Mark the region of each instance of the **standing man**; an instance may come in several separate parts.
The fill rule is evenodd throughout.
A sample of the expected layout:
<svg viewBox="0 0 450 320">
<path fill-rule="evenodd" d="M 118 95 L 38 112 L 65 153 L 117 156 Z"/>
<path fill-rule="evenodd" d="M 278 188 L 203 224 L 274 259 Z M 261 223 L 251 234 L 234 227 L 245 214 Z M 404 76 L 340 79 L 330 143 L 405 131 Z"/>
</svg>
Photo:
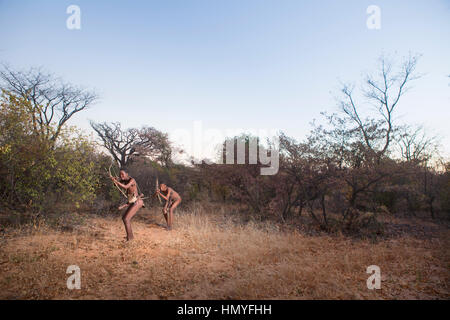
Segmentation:
<svg viewBox="0 0 450 320">
<path fill-rule="evenodd" d="M 179 204 L 182 200 L 179 194 L 174 190 L 163 183 L 161 183 L 160 186 L 159 190 L 157 190 L 157 194 L 161 195 L 166 201 L 166 203 L 164 207 L 163 212 L 167 225 L 167 229 L 170 230 L 172 229 L 173 217 L 173 213 L 175 209 Z"/>
<path fill-rule="evenodd" d="M 127 236 L 127 242 L 134 238 L 131 226 L 131 220 L 137 212 L 143 205 L 143 201 L 141 195 L 138 194 L 138 189 L 137 184 L 134 178 L 130 177 L 125 170 L 121 169 L 120 172 L 120 181 L 115 178 L 111 176 L 112 181 L 119 187 L 125 189 L 127 194 L 128 202 L 117 209 L 121 210 L 126 207 L 128 208 L 122 218 Z"/>
</svg>

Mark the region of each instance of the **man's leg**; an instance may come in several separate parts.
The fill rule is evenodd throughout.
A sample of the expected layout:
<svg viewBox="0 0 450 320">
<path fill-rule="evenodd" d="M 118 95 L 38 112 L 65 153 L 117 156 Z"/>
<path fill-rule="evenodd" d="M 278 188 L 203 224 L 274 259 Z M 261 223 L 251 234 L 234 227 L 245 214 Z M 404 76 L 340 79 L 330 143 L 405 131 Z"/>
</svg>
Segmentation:
<svg viewBox="0 0 450 320">
<path fill-rule="evenodd" d="M 131 240 L 134 238 L 131 226 L 131 220 L 132 218 L 142 206 L 143 205 L 143 201 L 142 199 L 138 199 L 134 204 L 129 207 L 123 216 L 122 219 L 124 223 L 125 228 L 127 235 L 127 240 Z"/>
<path fill-rule="evenodd" d="M 163 209 L 163 214 L 166 221 L 167 226 L 168 224 L 168 216 L 166 211 L 164 207 Z"/>
<path fill-rule="evenodd" d="M 168 219 L 169 221 L 168 226 L 169 224 L 169 230 L 173 229 L 172 228 L 173 218 L 173 213 L 175 209 L 179 204 L 181 201 L 181 199 L 178 199 L 170 206 L 169 211 L 169 215 Z"/>
<path fill-rule="evenodd" d="M 163 208 L 163 214 L 166 221 L 167 227 L 169 230 L 169 219 L 168 215 L 169 213 L 169 209 L 172 204 L 172 200 L 169 200 L 169 202 L 167 206 L 167 209 Z"/>
</svg>

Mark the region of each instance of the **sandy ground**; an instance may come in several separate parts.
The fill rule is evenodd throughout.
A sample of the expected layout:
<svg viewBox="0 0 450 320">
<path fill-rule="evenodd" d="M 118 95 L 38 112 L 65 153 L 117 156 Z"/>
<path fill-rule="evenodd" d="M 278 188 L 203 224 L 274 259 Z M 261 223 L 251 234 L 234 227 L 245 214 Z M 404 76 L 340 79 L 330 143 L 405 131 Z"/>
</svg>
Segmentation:
<svg viewBox="0 0 450 320">
<path fill-rule="evenodd" d="M 7 299 L 450 299 L 450 234 L 448 229 L 440 229 L 429 239 L 406 236 L 374 243 L 338 236 L 307 236 L 294 231 L 279 231 L 275 225 L 268 223 L 235 223 L 221 214 L 207 215 L 201 209 L 187 212 L 179 211 L 176 217 L 174 231 L 165 231 L 163 217 L 155 210 L 143 210 L 132 222 L 136 240 L 129 243 L 124 241 L 125 232 L 119 216 L 89 218 L 88 223 L 72 230 L 58 231 L 42 225 L 35 225 L 32 231 L 10 230 L 0 236 L 0 299 Z M 81 290 L 68 290 L 66 283 L 68 276 L 65 271 L 69 265 L 78 265 L 81 271 Z M 381 290 L 369 290 L 366 283 L 368 276 L 366 269 L 371 264 L 381 268 Z"/>
</svg>

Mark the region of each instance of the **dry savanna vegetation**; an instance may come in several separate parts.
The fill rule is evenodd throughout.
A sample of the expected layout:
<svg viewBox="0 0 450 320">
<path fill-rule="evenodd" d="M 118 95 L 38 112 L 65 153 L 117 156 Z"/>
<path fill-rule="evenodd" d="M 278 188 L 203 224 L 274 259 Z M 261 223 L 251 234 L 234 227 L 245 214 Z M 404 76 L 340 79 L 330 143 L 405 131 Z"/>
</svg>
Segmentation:
<svg viewBox="0 0 450 320">
<path fill-rule="evenodd" d="M 300 140 L 281 132 L 266 140 L 245 133 L 224 139 L 217 147 L 217 159 L 195 159 L 169 139 L 169 134 L 152 126 L 151 119 L 144 119 L 141 127 L 129 127 L 126 119 L 116 122 L 91 122 L 92 137 L 70 124 L 72 117 L 95 105 L 99 97 L 94 91 L 68 83 L 42 69 L 18 70 L 3 65 L 0 71 L 0 299 L 377 299 L 449 299 L 449 280 L 450 162 L 442 154 L 440 141 L 421 125 L 400 122 L 404 96 L 420 76 L 415 70 L 420 56 L 411 54 L 399 60 L 384 54 L 377 62 L 375 71 L 367 74 L 359 83 L 343 83 L 335 95 L 338 109 L 335 113 L 324 113 L 321 122 L 312 122 L 310 133 Z M 139 211 L 132 221 L 135 239 L 126 243 L 124 225 L 117 207 L 126 201 L 125 188 L 130 192 L 145 196 L 146 208 Z M 156 198 L 159 181 L 174 189 L 183 199 L 175 214 L 175 229 L 168 232 L 161 211 L 163 205 Z M 368 290 L 366 269 L 373 264 L 381 268 L 381 290 Z M 66 270 L 72 264 L 81 268 L 81 290 L 68 290 Z M 123 185 L 116 179 L 120 168 L 122 176 Z M 127 211 L 125 224 L 133 212 Z"/>
<path fill-rule="evenodd" d="M 160 210 L 145 209 L 133 219 L 136 240 L 125 242 L 122 220 L 117 216 L 87 217 L 83 223 L 70 227 L 49 228 L 47 224 L 34 223 L 20 228 L 5 229 L 1 239 L 0 268 L 0 299 L 450 299 L 450 265 L 450 230 L 433 222 L 390 219 L 390 225 L 408 227 L 416 232 L 387 236 L 381 240 L 374 241 L 327 234 L 308 235 L 293 228 L 267 221 L 237 220 L 222 207 L 193 205 L 179 211 L 173 231 L 166 231 Z M 366 283 L 368 276 L 365 269 L 370 265 L 378 265 L 381 269 L 381 290 L 368 290 Z M 67 267 L 74 264 L 81 268 L 81 290 L 67 290 L 66 282 L 70 274 L 66 274 Z"/>
</svg>

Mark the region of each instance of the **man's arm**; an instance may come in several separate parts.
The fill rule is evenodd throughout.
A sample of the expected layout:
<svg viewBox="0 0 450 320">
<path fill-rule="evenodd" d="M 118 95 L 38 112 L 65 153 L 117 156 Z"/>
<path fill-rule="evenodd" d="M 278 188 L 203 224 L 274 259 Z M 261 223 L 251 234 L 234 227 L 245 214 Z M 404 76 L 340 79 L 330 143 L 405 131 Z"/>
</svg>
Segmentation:
<svg viewBox="0 0 450 320">
<path fill-rule="evenodd" d="M 164 196 L 158 189 L 157 193 L 163 197 L 166 201 L 163 211 L 166 213 L 168 208 L 169 202 L 171 191 L 171 189 L 168 189 L 168 191 L 167 196 Z"/>
<path fill-rule="evenodd" d="M 158 194 L 161 196 L 168 202 L 170 197 L 171 192 L 170 188 L 167 194 L 167 196 L 163 195 L 160 191 L 161 190 L 158 190 Z"/>
<path fill-rule="evenodd" d="M 130 182 L 127 184 L 126 185 L 121 183 L 115 178 L 114 177 L 112 178 L 114 183 L 119 186 L 125 189 L 126 189 L 130 188 L 131 184 L 132 186 L 134 182 L 135 184 L 135 182 L 134 178 L 130 179 Z"/>
</svg>

